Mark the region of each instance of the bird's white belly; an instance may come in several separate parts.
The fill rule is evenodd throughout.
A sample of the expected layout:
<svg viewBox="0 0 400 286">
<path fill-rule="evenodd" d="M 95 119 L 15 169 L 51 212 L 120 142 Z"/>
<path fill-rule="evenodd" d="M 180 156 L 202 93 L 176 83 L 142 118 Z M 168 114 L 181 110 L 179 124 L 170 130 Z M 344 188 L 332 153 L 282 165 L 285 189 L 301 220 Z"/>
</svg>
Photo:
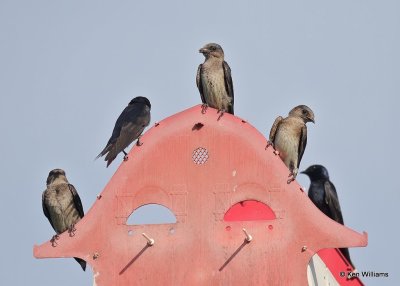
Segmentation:
<svg viewBox="0 0 400 286">
<path fill-rule="evenodd" d="M 277 135 L 275 141 L 275 148 L 279 151 L 281 159 L 284 161 L 287 166 L 289 166 L 290 162 L 292 161 L 295 167 L 297 165 L 298 147 L 298 142 L 295 142 L 294 139 L 297 136 L 292 136 L 288 130 L 280 130 Z"/>
<path fill-rule="evenodd" d="M 230 104 L 230 99 L 228 96 L 226 91 L 223 71 L 222 68 L 220 72 L 212 73 L 212 75 L 204 73 L 202 81 L 203 83 L 203 91 L 206 102 L 209 106 L 214 108 L 227 110 Z"/>
</svg>

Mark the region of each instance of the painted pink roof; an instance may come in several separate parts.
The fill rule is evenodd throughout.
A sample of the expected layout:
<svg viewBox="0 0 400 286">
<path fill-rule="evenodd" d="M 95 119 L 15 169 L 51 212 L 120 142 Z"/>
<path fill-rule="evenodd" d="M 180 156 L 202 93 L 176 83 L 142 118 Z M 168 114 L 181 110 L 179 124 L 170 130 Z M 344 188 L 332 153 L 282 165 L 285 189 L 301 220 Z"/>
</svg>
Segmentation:
<svg viewBox="0 0 400 286">
<path fill-rule="evenodd" d="M 79 257 L 86 260 L 93 268 L 95 285 L 307 285 L 307 265 L 312 255 L 324 248 L 367 246 L 367 235 L 356 232 L 329 219 L 315 207 L 296 181 L 286 184 L 289 171 L 271 147 L 265 149 L 267 139 L 250 124 L 235 116 L 226 113 L 219 119 L 216 109 L 208 108 L 204 115 L 199 105 L 167 118 L 147 131 L 141 139 L 144 145 L 133 147 L 129 154 L 129 160 L 122 163 L 87 214 L 76 226 L 75 236 L 71 237 L 66 233 L 62 234 L 55 248 L 48 242 L 34 248 L 34 256 L 38 258 L 63 257 Z M 135 209 L 149 203 L 161 204 L 169 208 L 177 218 L 176 224 L 140 225 L 126 225 L 126 220 Z M 151 247 L 141 233 L 153 239 L 155 243 Z M 243 227 L 252 237 L 251 242 L 246 242 Z M 242 212 L 231 207 L 243 201 Z"/>
</svg>

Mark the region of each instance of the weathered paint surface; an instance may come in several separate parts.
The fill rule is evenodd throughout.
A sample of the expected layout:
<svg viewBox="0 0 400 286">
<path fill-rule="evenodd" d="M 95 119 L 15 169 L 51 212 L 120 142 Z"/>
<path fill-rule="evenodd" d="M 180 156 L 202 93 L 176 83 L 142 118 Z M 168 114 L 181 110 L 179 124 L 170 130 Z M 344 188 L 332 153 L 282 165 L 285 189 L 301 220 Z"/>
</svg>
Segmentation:
<svg viewBox="0 0 400 286">
<path fill-rule="evenodd" d="M 199 105 L 165 119 L 145 133 L 140 147 L 134 146 L 129 155 L 129 160 L 122 163 L 86 216 L 77 224 L 75 236 L 69 237 L 68 233 L 61 234 L 55 248 L 48 242 L 34 248 L 34 256 L 38 258 L 63 257 L 79 257 L 86 260 L 94 269 L 96 286 L 121 285 L 307 285 L 307 265 L 313 254 L 324 248 L 366 246 L 368 235 L 358 233 L 333 221 L 320 212 L 312 203 L 296 181 L 287 184 L 288 169 L 270 147 L 265 150 L 266 138 L 253 127 L 239 118 L 226 113 L 219 119 L 216 109 L 208 108 L 204 115 Z M 135 209 L 149 203 L 161 204 L 169 208 L 177 218 L 176 224 L 152 225 L 126 225 L 126 220 Z M 255 219 L 255 216 L 242 215 L 242 219 L 223 220 L 231 206 L 246 200 L 256 201 L 263 219 Z M 155 240 L 154 245 L 149 247 L 143 233 Z M 246 243 L 243 228 L 252 236 L 252 242 Z"/>
</svg>

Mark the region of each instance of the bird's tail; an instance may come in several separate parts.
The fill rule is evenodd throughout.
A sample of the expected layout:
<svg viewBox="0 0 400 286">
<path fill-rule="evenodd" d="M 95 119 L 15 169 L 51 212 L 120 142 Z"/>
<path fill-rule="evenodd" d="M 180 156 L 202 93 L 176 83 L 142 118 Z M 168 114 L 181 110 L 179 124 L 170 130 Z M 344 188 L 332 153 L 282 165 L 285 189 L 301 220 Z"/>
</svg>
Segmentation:
<svg viewBox="0 0 400 286">
<path fill-rule="evenodd" d="M 117 155 L 116 153 L 111 150 L 107 155 L 105 158 L 105 161 L 107 161 L 107 163 L 106 167 L 108 167 L 116 157 Z"/>
<path fill-rule="evenodd" d="M 115 146 L 111 145 L 113 144 L 108 144 L 102 151 L 94 160 L 98 159 L 98 158 L 103 156 L 106 155 L 105 159 L 103 160 L 107 161 L 107 168 L 116 157 L 118 153 L 116 153 Z"/>
<path fill-rule="evenodd" d="M 94 160 L 95 160 L 103 156 L 108 152 L 109 152 L 110 146 L 111 145 L 107 145 L 96 157 Z"/>
<path fill-rule="evenodd" d="M 84 272 L 86 268 L 86 261 L 76 257 L 73 258 L 80 264 L 80 265 L 83 270 Z"/>
</svg>

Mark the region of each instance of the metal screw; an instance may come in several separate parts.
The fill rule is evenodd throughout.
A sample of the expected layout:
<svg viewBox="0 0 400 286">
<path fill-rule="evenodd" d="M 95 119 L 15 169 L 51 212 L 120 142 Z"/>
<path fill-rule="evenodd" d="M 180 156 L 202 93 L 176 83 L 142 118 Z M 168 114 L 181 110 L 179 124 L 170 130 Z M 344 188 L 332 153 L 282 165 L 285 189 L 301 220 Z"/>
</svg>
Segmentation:
<svg viewBox="0 0 400 286">
<path fill-rule="evenodd" d="M 303 246 L 301 250 L 303 251 L 301 252 L 303 252 L 307 250 L 307 246 Z"/>
<path fill-rule="evenodd" d="M 153 246 L 155 242 L 155 240 L 151 238 L 144 233 L 142 233 L 143 237 L 147 240 L 147 245 L 149 246 Z"/>
<path fill-rule="evenodd" d="M 99 256 L 99 253 L 95 252 L 93 255 L 93 260 L 97 260 L 95 259 L 99 258 L 100 254 Z"/>
<path fill-rule="evenodd" d="M 245 239 L 247 243 L 248 241 L 248 243 L 252 241 L 253 238 L 252 237 L 247 231 L 244 227 L 243 229 L 242 229 L 245 235 Z"/>
</svg>

